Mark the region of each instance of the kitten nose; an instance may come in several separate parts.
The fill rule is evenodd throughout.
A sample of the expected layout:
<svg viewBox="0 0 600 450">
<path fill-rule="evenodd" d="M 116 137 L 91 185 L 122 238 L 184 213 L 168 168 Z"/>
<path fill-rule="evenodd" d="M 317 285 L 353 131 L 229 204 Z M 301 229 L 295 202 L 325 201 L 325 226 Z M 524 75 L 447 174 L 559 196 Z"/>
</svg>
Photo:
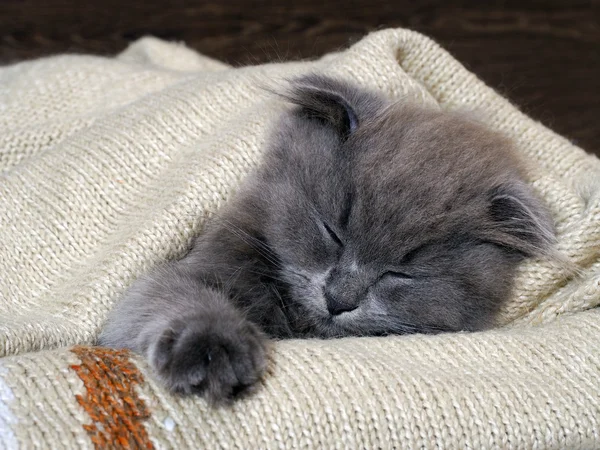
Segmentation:
<svg viewBox="0 0 600 450">
<path fill-rule="evenodd" d="M 353 304 L 345 303 L 339 300 L 334 298 L 331 294 L 325 291 L 324 296 L 326 300 L 327 308 L 330 314 L 334 316 L 342 314 L 344 312 L 349 312 L 355 310 L 358 306 L 357 304 Z"/>
</svg>

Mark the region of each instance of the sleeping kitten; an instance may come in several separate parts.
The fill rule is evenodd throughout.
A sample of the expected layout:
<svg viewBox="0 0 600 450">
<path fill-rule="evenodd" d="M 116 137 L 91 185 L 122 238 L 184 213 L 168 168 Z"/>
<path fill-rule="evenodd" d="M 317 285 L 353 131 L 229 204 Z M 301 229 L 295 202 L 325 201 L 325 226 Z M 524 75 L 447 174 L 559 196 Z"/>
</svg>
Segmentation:
<svg viewBox="0 0 600 450">
<path fill-rule="evenodd" d="M 391 101 L 359 88 L 324 77 L 308 76 L 296 81 L 285 96 L 295 107 L 281 119 L 262 163 L 233 200 L 196 240 L 185 258 L 168 263 L 135 282 L 111 314 L 98 341 L 105 346 L 129 348 L 147 357 L 157 374 L 173 392 L 204 395 L 212 402 L 228 401 L 249 390 L 264 373 L 268 338 L 365 336 L 483 329 L 493 325 L 495 314 L 510 293 L 515 268 L 524 257 L 546 254 L 554 238 L 550 217 L 523 180 L 520 164 L 507 140 L 481 126 L 457 115 Z"/>
</svg>

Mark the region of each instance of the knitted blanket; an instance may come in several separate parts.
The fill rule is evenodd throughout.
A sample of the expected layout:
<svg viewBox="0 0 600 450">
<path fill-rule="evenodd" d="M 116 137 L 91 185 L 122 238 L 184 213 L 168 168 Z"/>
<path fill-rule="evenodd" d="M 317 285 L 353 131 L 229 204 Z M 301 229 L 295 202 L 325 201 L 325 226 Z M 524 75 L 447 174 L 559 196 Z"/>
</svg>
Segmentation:
<svg viewBox="0 0 600 450">
<path fill-rule="evenodd" d="M 600 448 L 600 350 L 600 211 L 600 161 L 526 116 L 489 88 L 432 41 L 416 33 L 399 29 L 373 33 L 347 50 L 312 61 L 231 68 L 179 45 L 150 38 L 140 39 L 115 58 L 65 55 L 0 67 L 0 448 L 387 448 Z M 557 223 L 559 249 L 579 270 L 575 276 L 545 261 L 529 261 L 521 267 L 513 296 L 500 315 L 500 328 L 488 332 L 328 340 L 295 340 L 274 343 L 270 368 L 257 394 L 228 408 L 210 409 L 203 399 L 172 397 L 156 383 L 144 360 L 130 353 L 92 347 L 111 306 L 132 281 L 155 264 L 182 255 L 210 216 L 231 197 L 242 178 L 259 162 L 270 127 L 286 105 L 264 88 L 281 86 L 288 77 L 314 71 L 347 80 L 397 99 L 409 99 L 447 109 L 474 110 L 490 127 L 510 136 L 529 165 L 529 180 L 550 207 Z"/>
</svg>

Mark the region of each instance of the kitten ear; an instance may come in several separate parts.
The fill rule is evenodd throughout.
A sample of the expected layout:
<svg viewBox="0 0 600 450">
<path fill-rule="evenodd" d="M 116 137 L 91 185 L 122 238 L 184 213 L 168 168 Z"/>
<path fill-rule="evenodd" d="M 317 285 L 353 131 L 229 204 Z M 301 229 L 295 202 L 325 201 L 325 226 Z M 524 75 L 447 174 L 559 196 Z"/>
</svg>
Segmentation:
<svg viewBox="0 0 600 450">
<path fill-rule="evenodd" d="M 492 242 L 527 256 L 539 256 L 553 253 L 551 249 L 555 241 L 553 222 L 548 212 L 538 199 L 534 197 L 527 186 L 522 183 L 512 183 L 496 187 L 489 192 L 489 213 L 494 225 L 487 233 L 486 238 Z"/>
<path fill-rule="evenodd" d="M 343 138 L 347 138 L 359 125 L 357 114 L 344 93 L 347 90 L 343 84 L 332 79 L 315 75 L 311 75 L 299 79 L 294 82 L 291 90 L 284 96 L 290 101 L 300 107 L 300 113 L 307 117 L 323 121 L 333 127 Z"/>
</svg>

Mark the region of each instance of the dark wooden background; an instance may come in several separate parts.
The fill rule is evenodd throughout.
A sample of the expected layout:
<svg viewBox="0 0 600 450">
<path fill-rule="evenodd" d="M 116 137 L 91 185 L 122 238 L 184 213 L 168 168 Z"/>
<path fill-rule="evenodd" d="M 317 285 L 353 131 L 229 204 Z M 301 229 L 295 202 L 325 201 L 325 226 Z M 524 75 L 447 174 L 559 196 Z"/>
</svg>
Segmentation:
<svg viewBox="0 0 600 450">
<path fill-rule="evenodd" d="M 61 52 L 90 52 L 100 54 L 114 54 L 138 37 L 150 34 L 166 39 L 182 41 L 201 52 L 236 65 L 283 59 L 307 58 L 345 47 L 370 31 L 386 27 L 409 27 L 433 37 L 490 85 L 508 97 L 526 112 L 589 151 L 600 154 L 600 0 L 514 0 L 496 1 L 474 0 L 311 0 L 278 3 L 262 0 L 173 0 L 169 1 L 153 0 L 0 0 L 0 64 Z"/>
</svg>

